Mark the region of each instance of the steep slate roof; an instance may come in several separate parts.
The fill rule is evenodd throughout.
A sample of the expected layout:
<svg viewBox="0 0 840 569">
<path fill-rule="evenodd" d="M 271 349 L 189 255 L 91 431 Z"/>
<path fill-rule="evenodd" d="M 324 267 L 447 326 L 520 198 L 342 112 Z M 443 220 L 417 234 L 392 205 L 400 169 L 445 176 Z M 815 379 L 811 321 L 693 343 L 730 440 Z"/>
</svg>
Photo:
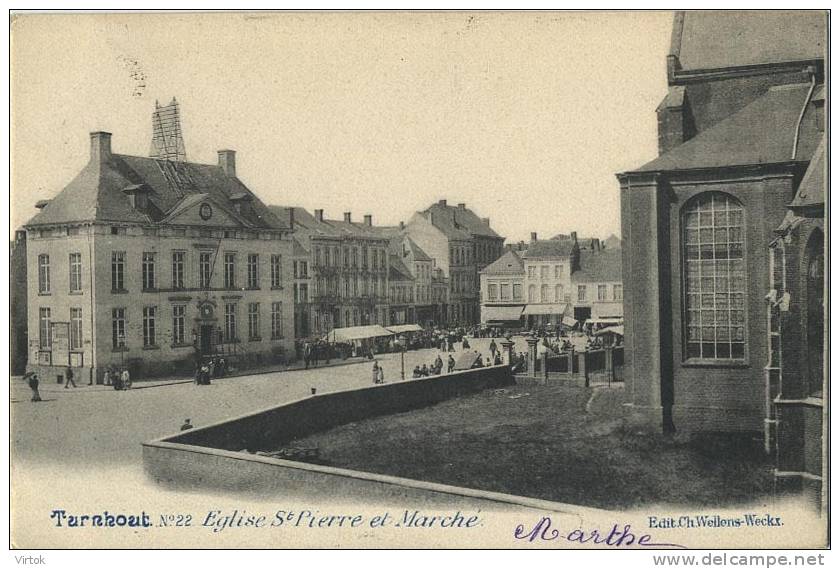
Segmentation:
<svg viewBox="0 0 840 569">
<path fill-rule="evenodd" d="M 232 211 L 229 201 L 230 196 L 241 193 L 252 197 L 251 211 L 238 217 L 252 227 L 280 229 L 286 227 L 239 179 L 227 175 L 220 166 L 183 162 L 173 162 L 142 157 L 114 154 L 109 154 L 101 159 L 93 158 L 72 181 L 45 207 L 29 221 L 27 225 L 66 223 L 86 221 L 145 223 L 161 223 L 173 210 L 180 209 L 185 200 L 194 202 L 196 194 L 205 194 L 205 198 L 228 211 Z M 145 186 L 149 188 L 149 200 L 153 205 L 148 212 L 141 212 L 133 208 L 129 199 L 122 191 L 130 186 Z"/>
<path fill-rule="evenodd" d="M 423 249 L 418 246 L 411 238 L 406 236 L 406 239 L 413 254 L 415 261 L 432 261 L 432 258 L 427 255 Z"/>
<path fill-rule="evenodd" d="M 575 243 L 573 240 L 552 240 L 540 240 L 528 243 L 528 247 L 523 256 L 525 258 L 536 258 L 557 257 L 568 258 L 572 253 Z"/>
<path fill-rule="evenodd" d="M 791 155 L 797 123 L 810 88 L 810 84 L 796 84 L 770 88 L 764 95 L 732 115 L 700 133 L 695 137 L 637 169 L 636 172 L 651 171 L 683 170 L 687 169 L 787 162 L 791 161 Z M 809 160 L 817 141 L 804 137 L 797 147 L 797 160 Z"/>
<path fill-rule="evenodd" d="M 675 43 L 672 47 L 672 54 L 677 55 L 682 69 L 687 70 L 712 69 L 761 64 L 799 61 L 824 58 L 826 46 L 826 13 L 822 11 L 689 11 L 675 15 Z"/>
<path fill-rule="evenodd" d="M 508 251 L 498 259 L 483 269 L 480 273 L 487 275 L 516 275 L 524 273 L 524 265 L 520 256 L 514 251 Z"/>
<path fill-rule="evenodd" d="M 582 250 L 580 256 L 580 269 L 576 271 L 572 274 L 572 282 L 579 282 L 583 283 L 596 282 L 622 282 L 622 258 L 620 249 L 606 249 L 599 252 L 597 251 Z"/>
<path fill-rule="evenodd" d="M 468 239 L 475 235 L 488 237 L 501 238 L 495 231 L 481 220 L 471 209 L 454 206 L 444 205 L 438 202 L 432 205 L 421 213 L 426 214 L 431 214 L 431 222 L 450 238 L 455 239 Z"/>
<path fill-rule="evenodd" d="M 389 255 L 389 280 L 394 281 L 413 281 L 414 277 L 404 263 L 397 256 Z"/>
<path fill-rule="evenodd" d="M 793 208 L 820 205 L 825 203 L 825 171 L 826 167 L 825 160 L 826 151 L 825 148 L 825 137 L 823 137 L 816 151 L 802 180 L 795 196 L 790 205 Z"/>
</svg>

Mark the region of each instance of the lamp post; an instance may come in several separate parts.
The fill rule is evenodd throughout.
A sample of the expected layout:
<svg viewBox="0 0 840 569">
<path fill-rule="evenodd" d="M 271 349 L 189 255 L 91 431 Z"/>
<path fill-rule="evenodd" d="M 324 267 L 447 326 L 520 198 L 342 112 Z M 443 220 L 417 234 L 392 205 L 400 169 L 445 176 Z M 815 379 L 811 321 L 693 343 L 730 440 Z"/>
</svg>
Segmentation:
<svg viewBox="0 0 840 569">
<path fill-rule="evenodd" d="M 403 334 L 397 338 L 396 343 L 400 350 L 401 358 L 401 380 L 405 380 L 405 370 L 404 357 L 406 349 L 406 338 Z"/>
</svg>

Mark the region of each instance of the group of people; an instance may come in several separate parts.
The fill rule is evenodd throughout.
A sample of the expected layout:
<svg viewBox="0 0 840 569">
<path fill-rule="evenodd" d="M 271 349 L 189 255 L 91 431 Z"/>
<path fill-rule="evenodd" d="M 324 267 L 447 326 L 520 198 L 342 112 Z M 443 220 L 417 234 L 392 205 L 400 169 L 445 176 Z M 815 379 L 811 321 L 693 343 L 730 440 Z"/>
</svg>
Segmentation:
<svg viewBox="0 0 840 569">
<path fill-rule="evenodd" d="M 310 365 L 314 367 L 318 366 L 319 361 L 323 360 L 328 365 L 333 355 L 333 347 L 328 343 L 322 340 L 318 340 L 313 342 L 304 342 L 301 349 L 306 369 L 309 369 Z"/>
<path fill-rule="evenodd" d="M 438 354 L 433 363 L 429 366 L 426 364 L 415 366 L 411 376 L 414 378 L 426 377 L 434 375 L 442 375 L 444 363 L 440 353 Z M 456 363 L 454 357 L 449 353 L 447 360 L 447 373 L 451 373 L 454 369 Z"/>
<path fill-rule="evenodd" d="M 114 366 L 109 366 L 105 368 L 103 376 L 103 383 L 107 386 L 111 386 L 116 390 L 128 390 L 132 388 L 131 374 L 127 368 L 123 368 L 121 369 Z"/>
<path fill-rule="evenodd" d="M 199 362 L 196 368 L 194 383 L 197 385 L 211 385 L 211 378 L 223 377 L 227 371 L 227 361 L 222 357 L 213 357 L 208 360 Z"/>
</svg>

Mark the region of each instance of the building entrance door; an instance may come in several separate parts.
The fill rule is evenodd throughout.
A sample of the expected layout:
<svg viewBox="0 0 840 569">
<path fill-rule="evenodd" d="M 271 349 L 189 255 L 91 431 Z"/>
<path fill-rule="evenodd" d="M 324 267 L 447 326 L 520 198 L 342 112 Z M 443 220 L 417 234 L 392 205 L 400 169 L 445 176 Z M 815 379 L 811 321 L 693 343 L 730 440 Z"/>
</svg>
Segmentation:
<svg viewBox="0 0 840 569">
<path fill-rule="evenodd" d="M 214 331 L 214 325 L 202 325 L 200 328 L 200 350 L 202 355 L 207 355 L 211 353 L 212 349 L 212 335 Z"/>
</svg>

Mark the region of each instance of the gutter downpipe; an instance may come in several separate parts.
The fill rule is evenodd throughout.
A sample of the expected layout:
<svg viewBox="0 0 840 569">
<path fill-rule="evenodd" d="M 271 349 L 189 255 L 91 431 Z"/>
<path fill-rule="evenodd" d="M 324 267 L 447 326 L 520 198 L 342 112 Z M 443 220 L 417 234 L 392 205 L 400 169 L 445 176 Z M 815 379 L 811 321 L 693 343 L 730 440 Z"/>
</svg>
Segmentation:
<svg viewBox="0 0 840 569">
<path fill-rule="evenodd" d="M 803 119 L 809 103 L 810 102 L 814 92 L 816 83 L 816 70 L 810 66 L 805 71 L 811 76 L 810 87 L 804 103 L 798 118 L 794 135 L 793 146 L 791 156 L 791 160 L 795 160 L 798 146 L 800 132 Z"/>
</svg>

